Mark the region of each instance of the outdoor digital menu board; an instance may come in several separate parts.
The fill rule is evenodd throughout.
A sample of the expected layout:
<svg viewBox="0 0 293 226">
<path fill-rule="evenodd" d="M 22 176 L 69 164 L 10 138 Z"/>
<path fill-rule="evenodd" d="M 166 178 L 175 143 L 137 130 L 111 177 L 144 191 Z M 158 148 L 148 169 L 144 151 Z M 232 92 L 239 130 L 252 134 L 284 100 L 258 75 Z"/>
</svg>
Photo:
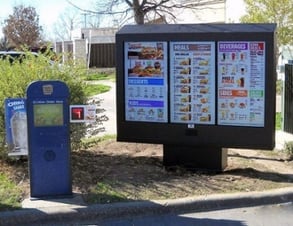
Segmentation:
<svg viewBox="0 0 293 226">
<path fill-rule="evenodd" d="M 126 121 L 162 122 L 168 122 L 167 89 L 167 42 L 127 42 L 125 45 L 125 101 L 126 105 L 125 110 Z"/>
<path fill-rule="evenodd" d="M 265 109 L 265 101 L 264 97 L 265 91 L 265 42 L 218 42 L 218 111 L 218 125 L 229 125 L 264 127 Z"/>
<path fill-rule="evenodd" d="M 211 124 L 215 124 L 215 42 L 170 42 L 170 68 L 170 75 L 171 113 L 171 122 L 178 123 Z"/>
<path fill-rule="evenodd" d="M 181 146 L 192 147 L 227 147 L 272 149 L 275 144 L 275 125 L 276 71 L 275 60 L 276 52 L 276 24 L 158 24 L 154 25 L 125 25 L 116 33 L 117 67 L 117 141 L 159 143 L 164 145 L 166 153 L 174 151 L 173 147 L 178 147 L 178 153 Z"/>
</svg>

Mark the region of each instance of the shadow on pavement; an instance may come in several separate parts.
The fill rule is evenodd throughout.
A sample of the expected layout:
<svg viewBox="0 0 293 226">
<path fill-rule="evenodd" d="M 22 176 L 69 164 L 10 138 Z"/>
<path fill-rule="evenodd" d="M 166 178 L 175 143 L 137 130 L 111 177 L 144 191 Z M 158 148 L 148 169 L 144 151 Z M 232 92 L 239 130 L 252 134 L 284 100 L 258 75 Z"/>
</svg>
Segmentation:
<svg viewBox="0 0 293 226">
<path fill-rule="evenodd" d="M 65 225 L 78 225 L 121 226 L 131 225 L 144 226 L 159 225 L 178 226 L 182 225 L 186 226 L 193 225 L 220 226 L 227 226 L 231 225 L 236 226 L 245 226 L 241 221 L 220 219 L 199 218 L 195 218 L 188 216 L 178 215 L 181 213 L 190 213 L 207 210 L 214 210 L 219 208 L 213 208 L 209 209 L 207 204 L 206 206 L 203 201 L 196 203 L 192 203 L 178 206 L 177 204 L 166 205 L 147 201 L 142 202 L 135 202 L 98 205 L 85 206 L 66 208 L 62 206 L 49 207 L 45 208 L 34 208 L 12 211 L 0 212 L 0 225 L 20 225 L 24 226 L 28 225 L 32 226 L 37 225 L 56 225 L 60 226 Z M 211 204 L 217 207 L 217 204 Z"/>
<path fill-rule="evenodd" d="M 157 226 L 161 225 L 166 226 L 247 226 L 244 222 L 236 220 L 217 219 L 203 218 L 197 218 L 177 215 L 173 215 L 167 214 L 169 215 L 157 216 L 158 217 L 152 216 L 136 217 L 129 219 L 121 219 L 106 221 L 98 221 L 86 222 L 88 223 L 92 223 L 96 224 L 100 226 L 130 226 L 128 225 L 137 226 Z"/>
</svg>

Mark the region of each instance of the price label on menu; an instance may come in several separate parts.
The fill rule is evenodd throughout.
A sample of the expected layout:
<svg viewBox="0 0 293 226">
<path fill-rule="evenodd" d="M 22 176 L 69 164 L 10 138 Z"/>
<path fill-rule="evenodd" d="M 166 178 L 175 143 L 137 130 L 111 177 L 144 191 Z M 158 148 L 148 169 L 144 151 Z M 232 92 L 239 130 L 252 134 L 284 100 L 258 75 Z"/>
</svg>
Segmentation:
<svg viewBox="0 0 293 226">
<path fill-rule="evenodd" d="M 265 101 L 264 97 L 265 89 L 265 42 L 238 42 L 219 42 L 218 45 L 218 124 L 221 125 L 250 126 L 263 127 L 264 123 Z"/>
<path fill-rule="evenodd" d="M 126 42 L 125 45 L 125 111 L 126 121 L 162 122 L 168 122 L 168 106 L 167 99 L 168 101 L 167 90 L 168 85 L 167 82 L 167 42 Z"/>
<path fill-rule="evenodd" d="M 171 122 L 182 123 L 211 124 L 215 123 L 215 42 L 170 42 L 170 86 L 171 100 L 170 104 L 171 118 Z"/>
</svg>

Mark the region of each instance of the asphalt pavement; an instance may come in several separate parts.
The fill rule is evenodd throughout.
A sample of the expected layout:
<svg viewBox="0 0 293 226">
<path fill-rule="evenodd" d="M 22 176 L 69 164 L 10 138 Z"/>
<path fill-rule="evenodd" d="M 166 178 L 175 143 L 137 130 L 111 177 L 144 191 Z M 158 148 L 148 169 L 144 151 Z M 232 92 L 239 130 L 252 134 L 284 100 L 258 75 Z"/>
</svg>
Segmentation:
<svg viewBox="0 0 293 226">
<path fill-rule="evenodd" d="M 80 202 L 79 195 L 75 194 L 73 198 L 49 200 L 36 200 L 27 202 L 36 202 L 29 207 L 20 210 L 0 212 L 0 225 L 31 225 L 76 225 L 76 222 L 89 222 L 95 220 L 118 219 L 128 217 L 148 216 L 152 215 L 179 214 L 220 210 L 247 207 L 268 205 L 284 203 L 289 203 L 293 201 L 293 187 L 284 188 L 260 192 L 239 193 L 229 194 L 217 194 L 205 196 L 200 196 L 169 200 L 163 200 L 157 201 L 153 200 L 147 201 L 127 202 L 111 204 L 97 204 L 87 206 Z M 38 207 L 32 207 L 38 203 Z"/>
<path fill-rule="evenodd" d="M 130 202 L 107 204 L 86 205 L 79 194 L 74 194 L 71 198 L 40 200 L 33 200 L 27 199 L 23 201 L 21 210 L 5 211 L 0 212 L 0 225 L 60 225 L 65 223 L 72 224 L 76 222 L 94 219 L 110 219 L 128 216 L 137 216 L 150 214 L 188 213 L 192 211 L 202 212 L 223 209 L 228 209 L 253 206 L 266 205 L 293 202 L 293 187 L 270 190 L 261 192 L 250 192 L 227 194 L 217 194 L 205 196 L 190 197 L 172 200 L 153 200 Z M 116 134 L 116 120 L 115 89 L 115 85 L 108 83 L 113 87 L 109 93 L 98 96 L 103 99 L 101 106 L 106 109 L 106 114 L 110 119 L 108 123 L 104 125 L 106 128 L 105 134 Z M 276 149 L 282 149 L 286 141 L 293 141 L 293 135 L 280 131 L 276 131 Z"/>
</svg>

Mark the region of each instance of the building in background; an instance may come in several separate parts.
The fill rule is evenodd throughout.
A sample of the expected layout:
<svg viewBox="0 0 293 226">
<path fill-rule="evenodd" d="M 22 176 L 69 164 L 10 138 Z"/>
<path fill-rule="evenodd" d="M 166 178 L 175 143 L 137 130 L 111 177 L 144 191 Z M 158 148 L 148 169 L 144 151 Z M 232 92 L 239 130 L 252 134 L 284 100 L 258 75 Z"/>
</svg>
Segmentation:
<svg viewBox="0 0 293 226">
<path fill-rule="evenodd" d="M 71 59 L 75 61 L 81 61 L 89 67 L 115 67 L 115 35 L 118 30 L 116 27 L 110 27 L 108 28 L 86 28 L 76 29 L 72 31 L 72 40 L 67 40 L 55 43 L 55 51 L 58 53 L 65 53 L 63 57 L 63 61 Z M 195 10 L 187 9 L 178 9 L 172 14 L 176 15 L 176 21 L 173 23 L 222 23 L 239 22 L 239 18 L 245 13 L 245 8 L 243 0 L 223 0 L 211 4 L 200 7 Z M 165 23 L 166 19 L 159 18 L 151 22 L 154 23 Z M 189 1 L 191 0 L 184 0 Z"/>
</svg>

